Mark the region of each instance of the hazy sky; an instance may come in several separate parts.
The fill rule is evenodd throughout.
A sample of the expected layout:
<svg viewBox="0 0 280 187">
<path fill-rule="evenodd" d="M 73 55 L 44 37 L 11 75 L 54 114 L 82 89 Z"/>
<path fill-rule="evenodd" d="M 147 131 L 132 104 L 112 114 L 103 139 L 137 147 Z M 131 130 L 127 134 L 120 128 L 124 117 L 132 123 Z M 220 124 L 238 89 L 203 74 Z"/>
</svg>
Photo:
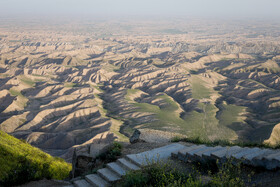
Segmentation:
<svg viewBox="0 0 280 187">
<path fill-rule="evenodd" d="M 268 17 L 280 18 L 280 0 L 0 0 L 0 16 L 17 14 L 32 15 L 53 15 L 55 14 L 66 15 L 70 14 L 75 15 L 89 15 L 87 14 L 108 16 L 117 15 L 164 15 L 168 16 L 172 15 L 179 16 L 184 15 L 188 16 L 219 17 L 247 17 L 270 18 Z"/>
</svg>

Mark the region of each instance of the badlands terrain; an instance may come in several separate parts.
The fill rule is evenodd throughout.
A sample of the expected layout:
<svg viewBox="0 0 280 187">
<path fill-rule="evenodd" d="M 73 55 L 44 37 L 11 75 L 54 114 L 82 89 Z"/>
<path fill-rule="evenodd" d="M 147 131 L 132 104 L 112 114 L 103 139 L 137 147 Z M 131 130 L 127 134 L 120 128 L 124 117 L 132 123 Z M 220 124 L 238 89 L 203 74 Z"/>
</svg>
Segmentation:
<svg viewBox="0 0 280 187">
<path fill-rule="evenodd" d="M 132 22 L 128 19 L 121 21 L 96 20 L 92 21 L 71 20 L 71 22 L 38 20 L 23 22 L 2 18 L 0 27 L 0 129 L 19 138 L 24 139 L 31 144 L 55 156 L 71 160 L 74 149 L 105 139 L 110 142 L 116 139 L 126 141 L 133 133 L 134 129 L 144 128 L 179 134 L 189 137 L 199 137 L 210 140 L 224 139 L 232 141 L 265 142 L 275 146 L 280 143 L 280 24 L 271 22 L 219 21 L 184 20 L 168 21 L 157 20 Z"/>
</svg>

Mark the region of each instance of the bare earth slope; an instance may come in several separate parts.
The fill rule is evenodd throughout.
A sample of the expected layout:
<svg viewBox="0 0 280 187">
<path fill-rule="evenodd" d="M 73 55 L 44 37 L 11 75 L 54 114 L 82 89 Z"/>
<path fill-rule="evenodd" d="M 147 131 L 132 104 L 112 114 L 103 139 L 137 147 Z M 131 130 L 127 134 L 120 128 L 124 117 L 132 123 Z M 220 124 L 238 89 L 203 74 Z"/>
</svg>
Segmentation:
<svg viewBox="0 0 280 187">
<path fill-rule="evenodd" d="M 173 132 L 192 137 L 200 137 L 211 140 L 222 139 L 261 142 L 265 141 L 274 145 L 279 143 L 278 128 L 280 121 L 280 56 L 278 24 L 271 28 L 269 24 L 264 24 L 262 29 L 257 29 L 252 25 L 238 25 L 239 32 L 228 34 L 232 26 L 216 28 L 210 25 L 198 26 L 196 22 L 181 25 L 180 32 L 167 33 L 162 23 L 146 24 L 128 27 L 126 22 L 117 26 L 111 23 L 95 23 L 95 30 L 85 24 L 71 27 L 66 25 L 59 27 L 38 25 L 38 30 L 24 25 L 17 30 L 13 30 L 4 20 L 0 31 L 0 129 L 21 138 L 53 155 L 71 160 L 73 148 L 80 148 L 105 138 L 111 141 L 118 138 L 125 142 L 132 134 L 134 128 L 145 128 Z M 259 27 L 261 23 L 254 23 Z"/>
</svg>

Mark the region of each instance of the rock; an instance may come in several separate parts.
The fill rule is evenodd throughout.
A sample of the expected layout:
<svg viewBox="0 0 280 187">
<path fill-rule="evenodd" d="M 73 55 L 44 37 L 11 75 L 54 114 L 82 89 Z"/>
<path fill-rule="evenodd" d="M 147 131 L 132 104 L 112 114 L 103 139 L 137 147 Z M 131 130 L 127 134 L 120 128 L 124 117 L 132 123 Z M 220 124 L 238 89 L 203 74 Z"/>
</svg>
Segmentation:
<svg viewBox="0 0 280 187">
<path fill-rule="evenodd" d="M 94 167 L 102 165 L 102 163 L 97 157 L 102 154 L 108 151 L 109 148 L 111 147 L 112 143 L 116 137 L 113 133 L 105 132 L 107 133 L 102 133 L 97 135 L 92 141 L 91 139 L 91 144 L 84 146 L 82 146 L 76 147 L 73 153 L 72 162 L 72 176 L 73 178 L 79 176 L 83 174 L 91 171 Z"/>
<path fill-rule="evenodd" d="M 88 154 L 78 154 L 75 148 L 73 155 L 72 164 L 72 176 L 73 178 L 81 175 L 86 172 L 90 171 L 92 168 L 95 158 L 92 157 Z"/>
<path fill-rule="evenodd" d="M 133 134 L 130 138 L 129 141 L 130 139 L 130 143 L 145 142 L 142 138 L 141 140 L 141 132 L 137 129 L 136 129 Z"/>
</svg>

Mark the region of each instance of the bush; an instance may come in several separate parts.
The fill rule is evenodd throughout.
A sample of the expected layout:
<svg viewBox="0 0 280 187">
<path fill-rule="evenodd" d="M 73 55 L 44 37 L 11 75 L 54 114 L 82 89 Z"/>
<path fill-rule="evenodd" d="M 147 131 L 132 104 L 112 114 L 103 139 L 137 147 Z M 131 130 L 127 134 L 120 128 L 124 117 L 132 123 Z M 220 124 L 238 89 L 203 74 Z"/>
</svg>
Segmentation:
<svg viewBox="0 0 280 187">
<path fill-rule="evenodd" d="M 134 186 L 146 186 L 148 184 L 149 178 L 148 174 L 147 173 L 143 173 L 143 171 L 131 171 L 127 173 L 124 177 L 120 184 L 115 185 L 118 186 L 129 187 Z"/>
<path fill-rule="evenodd" d="M 217 161 L 217 165 L 219 166 L 218 171 L 218 172 L 212 175 L 212 179 L 210 183 L 211 186 L 232 187 L 246 187 L 245 182 L 242 178 L 242 174 L 244 176 L 242 173 L 241 166 L 241 162 L 239 162 L 235 165 L 232 164 L 234 160 L 233 159 L 229 159 L 227 162 L 223 163 L 219 163 L 219 161 Z M 247 182 L 250 182 L 251 180 L 251 175 L 248 175 L 247 178 Z M 212 174 L 210 173 L 209 173 L 210 175 Z"/>
<path fill-rule="evenodd" d="M 216 169 L 212 170 L 202 165 L 200 169 L 205 169 L 204 172 L 209 174 L 207 175 L 211 178 L 210 182 L 209 180 L 202 182 L 202 177 L 198 170 L 194 167 L 192 171 L 188 173 L 182 172 L 177 169 L 172 168 L 172 165 L 167 163 L 161 163 L 159 162 L 151 164 L 145 167 L 139 171 L 131 171 L 127 173 L 124 177 L 116 186 L 123 186 L 127 187 L 132 186 L 152 186 L 159 187 L 163 186 L 174 187 L 199 187 L 203 186 L 220 187 L 241 187 L 245 186 L 245 181 L 242 177 L 241 163 L 234 165 L 232 164 L 233 160 L 229 160 L 228 162 L 222 164 L 217 162 L 215 167 Z M 246 176 L 244 174 L 242 175 L 247 178 L 250 183 L 251 175 Z"/>
<path fill-rule="evenodd" d="M 202 186 L 201 180 L 197 178 L 197 172 L 195 171 L 191 174 L 188 175 L 179 171 L 179 170 L 173 168 L 171 167 L 173 166 L 168 163 L 162 163 L 158 162 L 149 165 L 143 168 L 143 170 L 137 171 L 131 171 L 126 175 L 124 177 L 122 181 L 115 186 L 152 186 L 158 187 L 157 186 L 161 187 L 162 186 Z"/>
<path fill-rule="evenodd" d="M 122 146 L 119 142 L 113 142 L 113 144 L 109 147 L 107 151 L 99 155 L 97 158 L 102 160 L 103 161 L 107 162 L 105 163 L 112 162 L 118 159 L 119 156 L 121 156 Z"/>
</svg>

